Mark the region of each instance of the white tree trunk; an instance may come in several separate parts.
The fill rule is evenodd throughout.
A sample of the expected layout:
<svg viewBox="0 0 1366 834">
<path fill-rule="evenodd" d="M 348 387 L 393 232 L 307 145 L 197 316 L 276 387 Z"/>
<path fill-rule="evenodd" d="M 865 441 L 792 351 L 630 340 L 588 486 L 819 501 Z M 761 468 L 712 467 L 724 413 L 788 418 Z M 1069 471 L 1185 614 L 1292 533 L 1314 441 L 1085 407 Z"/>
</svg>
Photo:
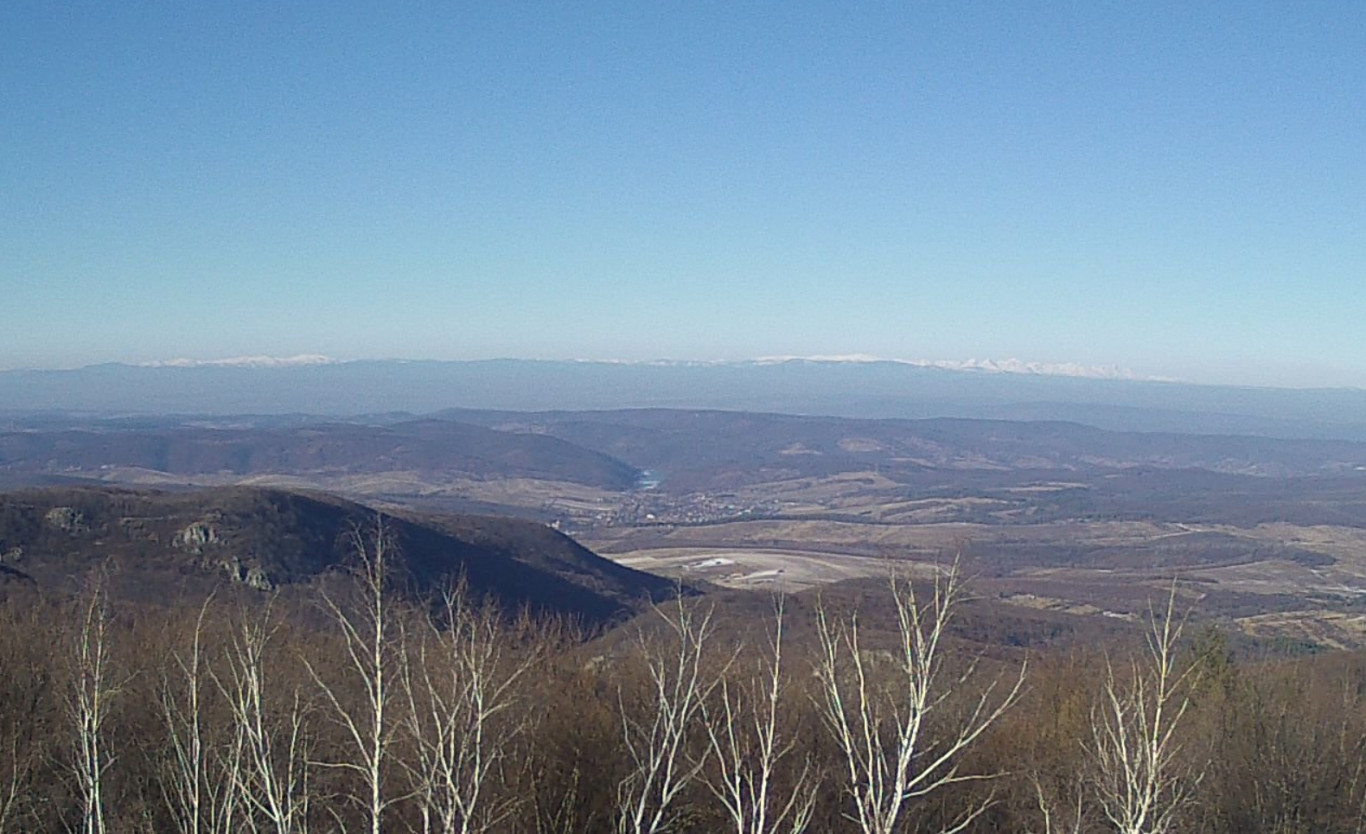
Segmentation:
<svg viewBox="0 0 1366 834">
<path fill-rule="evenodd" d="M 425 834 L 482 834 L 499 826 L 515 808 L 516 799 L 492 795 L 498 770 L 514 740 L 525 730 L 525 723 L 500 721 L 517 702 L 517 686 L 536 660 L 535 650 L 517 659 L 508 658 L 504 649 L 505 635 L 496 610 L 474 604 L 463 582 L 443 595 L 442 622 L 427 621 L 414 657 L 407 638 L 402 642 L 400 667 L 407 710 L 403 721 L 415 759 L 405 766 L 410 775 Z"/>
<path fill-rule="evenodd" d="M 344 606 L 328 596 L 324 600 L 326 607 L 340 628 L 344 640 L 348 665 L 361 685 L 363 696 L 360 705 L 348 703 L 306 660 L 307 668 L 353 747 L 354 757 L 345 761 L 319 763 L 323 766 L 352 771 L 362 782 L 362 795 L 354 798 L 364 808 L 369 834 L 381 834 L 383 814 L 395 799 L 386 795 L 384 781 L 394 727 L 388 712 L 393 695 L 390 684 L 395 653 L 392 636 L 391 607 L 387 591 L 394 547 L 383 516 L 377 513 L 372 529 L 354 529 L 351 540 L 359 563 L 356 576 L 362 600 L 354 607 Z"/>
<path fill-rule="evenodd" d="M 114 760 L 106 745 L 104 726 L 108 716 L 109 704 L 120 686 L 111 679 L 113 673 L 107 630 L 110 619 L 107 597 L 101 585 L 96 584 L 90 592 L 79 631 L 75 636 L 73 650 L 74 670 L 66 707 L 75 732 L 74 781 L 81 804 L 81 820 L 76 829 L 87 834 L 105 834 L 105 775 Z"/>
<path fill-rule="evenodd" d="M 991 778 L 992 774 L 961 774 L 957 759 L 1017 700 L 1026 674 L 1024 665 L 1009 691 L 995 699 L 998 680 L 986 686 L 967 715 L 942 738 L 926 738 L 930 717 L 953 692 L 940 681 L 944 633 L 963 591 L 956 561 L 947 573 L 936 576 L 929 600 L 919 600 L 910 581 L 891 576 L 891 594 L 898 617 L 898 644 L 890 669 L 875 668 L 860 642 L 857 611 L 836 621 L 821 605 L 818 609 L 818 631 L 821 653 L 817 663 L 823 717 L 841 752 L 854 813 L 847 814 L 863 834 L 894 834 L 908 802 L 955 783 Z M 963 830 L 990 805 L 990 798 L 970 809 L 942 831 L 947 834 Z M 951 684 L 963 686 L 972 670 Z"/>
<path fill-rule="evenodd" d="M 705 647 L 713 629 L 710 611 L 700 615 L 688 609 L 680 589 L 672 613 L 656 608 L 667 629 L 665 641 L 652 640 L 639 633 L 639 645 L 646 662 L 651 696 L 646 716 L 632 716 L 619 695 L 622 738 L 628 755 L 629 775 L 618 785 L 617 824 L 618 834 L 658 834 L 671 822 L 672 802 L 699 774 L 704 762 L 689 760 L 686 749 L 690 729 L 704 701 L 719 681 L 704 674 Z"/>
<path fill-rule="evenodd" d="M 16 720 L 9 736 L 8 750 L 0 774 L 0 834 L 4 834 L 17 829 L 22 806 L 21 802 L 26 796 L 29 777 L 32 767 L 32 760 L 26 751 L 20 752 L 18 723 Z"/>
<path fill-rule="evenodd" d="M 174 760 L 162 786 L 164 797 L 180 834 L 228 834 L 234 829 L 238 795 L 234 785 L 241 762 L 241 731 L 236 732 L 226 750 L 213 749 L 209 730 L 205 725 L 205 700 L 213 691 L 207 686 L 211 679 L 203 643 L 205 621 L 213 601 L 212 594 L 202 607 L 196 620 L 188 655 L 172 654 L 176 674 L 164 673 L 160 691 L 161 714 L 165 725 L 167 743 Z"/>
<path fill-rule="evenodd" d="M 1093 712 L 1090 753 L 1097 799 L 1107 819 L 1119 834 L 1165 834 L 1171 830 L 1178 814 L 1190 802 L 1192 793 L 1204 774 L 1183 767 L 1178 760 L 1180 746 L 1176 732 L 1189 706 L 1189 690 L 1197 670 L 1195 664 L 1177 665 L 1177 646 L 1185 621 L 1174 616 L 1177 586 L 1174 581 L 1164 615 L 1149 610 L 1146 658 L 1130 663 L 1129 673 L 1121 678 L 1109 661 L 1102 702 Z"/>
<path fill-rule="evenodd" d="M 774 600 L 774 627 L 756 676 L 733 687 L 726 681 L 722 681 L 718 707 L 712 708 L 704 700 L 701 710 L 711 753 L 716 762 L 714 776 L 705 779 L 708 787 L 724 808 L 736 834 L 776 834 L 780 831 L 801 834 L 809 824 L 817 793 L 809 761 L 804 764 L 798 778 L 779 795 L 773 779 L 779 763 L 792 749 L 794 741 L 780 730 L 780 710 L 785 684 L 782 668 L 784 601 L 781 595 Z"/>
<path fill-rule="evenodd" d="M 281 720 L 273 715 L 267 700 L 270 693 L 266 676 L 266 651 L 274 629 L 269 608 L 258 618 L 243 612 L 230 645 L 226 675 L 212 674 L 214 681 L 229 704 L 235 726 L 233 743 L 224 755 L 224 768 L 232 788 L 231 797 L 225 798 L 224 824 L 232 830 L 233 820 L 240 817 L 242 828 L 251 832 L 266 831 L 276 834 L 304 834 L 308 831 L 309 789 L 309 766 L 304 704 L 296 687 L 288 714 Z"/>
</svg>

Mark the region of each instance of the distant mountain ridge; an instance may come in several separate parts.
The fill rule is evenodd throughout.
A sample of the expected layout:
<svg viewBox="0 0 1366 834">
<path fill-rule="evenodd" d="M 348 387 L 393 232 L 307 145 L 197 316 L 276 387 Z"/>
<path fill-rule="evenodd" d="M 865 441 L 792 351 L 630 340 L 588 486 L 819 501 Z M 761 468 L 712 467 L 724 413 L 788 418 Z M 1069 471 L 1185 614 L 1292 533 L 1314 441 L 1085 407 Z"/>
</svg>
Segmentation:
<svg viewBox="0 0 1366 834">
<path fill-rule="evenodd" d="M 288 357 L 277 357 L 265 355 L 257 355 L 230 357 L 215 359 L 195 359 L 185 358 L 137 363 L 137 367 L 208 367 L 212 366 L 233 367 L 280 367 L 304 365 L 335 364 L 338 360 L 320 354 L 302 354 Z"/>
<path fill-rule="evenodd" d="M 1187 470 L 1266 478 L 1345 478 L 1358 482 L 1366 475 L 1366 443 L 1355 441 L 1105 430 L 1074 422 L 981 420 L 954 418 L 864 420 L 848 418 L 718 410 L 652 409 L 535 412 L 450 409 L 419 419 L 404 414 L 372 415 L 349 422 L 296 416 L 196 418 L 144 417 L 113 419 L 28 417 L 0 435 L 0 487 L 113 483 L 173 488 L 230 484 L 318 490 L 357 499 L 474 513 L 514 514 L 545 520 L 606 514 L 610 505 L 640 491 L 705 491 L 780 480 L 829 477 L 845 473 L 876 473 L 904 484 L 973 480 L 973 472 L 1039 478 L 1145 470 Z"/>
<path fill-rule="evenodd" d="M 752 482 L 774 477 L 814 477 L 878 469 L 891 477 L 913 480 L 926 472 L 968 472 L 976 470 L 1055 472 L 1178 469 L 1276 477 L 1349 476 L 1357 479 L 1366 474 L 1366 442 L 1109 431 L 1074 423 L 1053 421 L 1006 421 L 941 418 L 922 420 L 871 420 L 737 412 L 642 409 L 582 412 L 488 412 L 452 410 L 435 415 L 507 431 L 544 433 L 664 475 L 670 483 Z"/>
<path fill-rule="evenodd" d="M 1177 381 L 1167 378 L 1141 376 L 1130 369 L 1117 366 L 1098 366 L 1069 362 L 1060 363 L 1023 361 L 1016 358 L 998 359 L 937 360 L 882 357 L 865 354 L 840 355 L 797 355 L 765 356 L 747 360 L 613 360 L 578 359 L 569 361 L 586 364 L 661 366 L 731 366 L 780 364 L 790 362 L 847 363 L 888 363 L 953 370 L 1116 379 L 1160 381 Z M 171 367 L 184 368 L 211 367 L 276 368 L 280 367 L 339 364 L 344 361 L 320 354 L 300 354 L 292 356 L 249 355 L 208 359 L 180 358 L 132 363 L 111 363 L 148 368 Z"/>
<path fill-rule="evenodd" d="M 56 475 L 122 468 L 184 476 L 222 475 L 236 478 L 274 474 L 301 475 L 307 474 L 354 475 L 407 471 L 479 478 L 533 478 L 562 481 L 609 489 L 625 489 L 635 484 L 639 471 L 621 461 L 546 434 L 504 432 L 469 424 L 432 420 L 417 420 L 385 426 L 321 423 L 292 427 L 247 429 L 176 426 L 158 429 L 26 431 L 0 432 L 0 472 L 24 472 Z"/>
<path fill-rule="evenodd" d="M 1366 440 L 1366 389 L 1301 390 L 1194 385 L 1183 383 L 1024 373 L 994 373 L 878 360 L 857 362 L 786 358 L 781 361 L 733 363 L 627 363 L 524 360 L 438 361 L 368 361 L 271 365 L 219 365 L 143 367 L 111 364 L 66 371 L 0 371 L 0 409 L 11 415 L 44 411 L 114 414 L 275 414 L 350 415 L 398 411 L 428 413 L 448 408 L 537 411 L 642 408 L 714 409 L 870 418 L 960 417 L 1011 420 L 1065 420 L 1115 430 Z"/>
</svg>

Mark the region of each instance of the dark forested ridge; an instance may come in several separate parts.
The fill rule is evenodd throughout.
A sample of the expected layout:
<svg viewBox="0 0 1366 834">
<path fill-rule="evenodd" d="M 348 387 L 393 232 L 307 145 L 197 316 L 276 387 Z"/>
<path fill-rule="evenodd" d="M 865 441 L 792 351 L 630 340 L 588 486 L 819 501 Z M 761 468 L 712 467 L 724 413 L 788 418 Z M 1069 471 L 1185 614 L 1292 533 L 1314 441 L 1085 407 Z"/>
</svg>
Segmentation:
<svg viewBox="0 0 1366 834">
<path fill-rule="evenodd" d="M 199 595 L 222 581 L 265 591 L 308 583 L 355 562 L 353 532 L 373 522 L 376 511 L 332 496 L 243 487 L 166 492 L 80 487 L 24 490 L 0 494 L 0 565 L 49 589 L 71 590 L 93 571 L 104 572 L 125 594 L 158 601 L 182 588 Z M 476 592 L 489 595 L 511 611 L 527 605 L 536 610 L 597 623 L 621 617 L 642 601 L 667 595 L 671 583 L 600 558 L 559 533 L 536 523 L 498 517 L 447 516 L 438 520 L 391 515 L 385 520 L 403 568 L 403 584 L 422 594 L 462 575 Z"/>
</svg>

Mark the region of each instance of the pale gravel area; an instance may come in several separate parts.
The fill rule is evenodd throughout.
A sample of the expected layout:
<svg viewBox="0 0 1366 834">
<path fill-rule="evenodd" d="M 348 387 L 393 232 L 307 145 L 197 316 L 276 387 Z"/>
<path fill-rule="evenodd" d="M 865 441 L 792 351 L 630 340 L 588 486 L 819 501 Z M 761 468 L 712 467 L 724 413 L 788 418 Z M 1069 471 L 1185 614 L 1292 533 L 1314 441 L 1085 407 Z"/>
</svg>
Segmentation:
<svg viewBox="0 0 1366 834">
<path fill-rule="evenodd" d="M 882 559 L 781 550 L 718 548 L 658 548 L 647 550 L 614 554 L 612 560 L 631 567 L 668 576 L 702 579 L 724 587 L 796 591 L 853 578 L 886 576 L 894 565 Z M 929 564 L 897 561 L 894 568 L 916 574 L 929 574 L 935 569 Z"/>
</svg>

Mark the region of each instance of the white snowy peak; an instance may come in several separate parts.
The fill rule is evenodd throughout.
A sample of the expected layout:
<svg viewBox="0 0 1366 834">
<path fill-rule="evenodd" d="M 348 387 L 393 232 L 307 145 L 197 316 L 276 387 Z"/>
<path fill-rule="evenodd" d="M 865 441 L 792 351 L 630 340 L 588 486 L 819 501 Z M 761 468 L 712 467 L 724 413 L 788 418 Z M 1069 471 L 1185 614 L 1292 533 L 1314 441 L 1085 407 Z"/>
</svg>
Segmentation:
<svg viewBox="0 0 1366 834">
<path fill-rule="evenodd" d="M 1078 377 L 1094 379 L 1150 380 L 1155 378 L 1141 376 L 1130 369 L 1119 366 L 1095 366 L 1076 363 L 1053 363 L 1024 361 L 1015 358 L 950 360 L 912 359 L 887 358 L 864 354 L 844 355 L 778 356 L 763 357 L 753 360 L 754 364 L 767 365 L 795 362 L 858 364 L 867 363 L 893 363 L 919 367 L 988 373 Z"/>
</svg>

